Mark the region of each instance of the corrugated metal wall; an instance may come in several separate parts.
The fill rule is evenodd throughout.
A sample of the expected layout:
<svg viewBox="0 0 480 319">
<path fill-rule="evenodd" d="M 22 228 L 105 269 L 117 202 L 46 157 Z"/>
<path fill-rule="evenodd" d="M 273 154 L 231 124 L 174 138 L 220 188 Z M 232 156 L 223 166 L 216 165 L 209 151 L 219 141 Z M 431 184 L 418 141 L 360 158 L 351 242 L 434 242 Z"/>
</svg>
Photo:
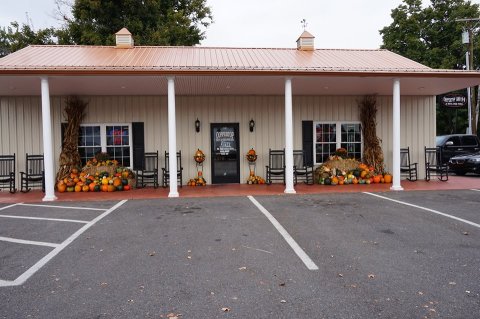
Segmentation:
<svg viewBox="0 0 480 319">
<path fill-rule="evenodd" d="M 240 133 L 241 167 L 241 181 L 247 180 L 248 166 L 244 156 L 250 148 L 254 148 L 259 156 L 257 162 L 257 174 L 265 177 L 265 166 L 268 162 L 268 148 L 276 149 L 284 147 L 284 96 L 205 96 L 197 97 L 177 96 L 176 100 L 177 134 L 177 148 L 182 151 L 182 161 L 184 169 L 184 183 L 195 176 L 195 166 L 193 155 L 197 148 L 201 148 L 207 156 L 204 166 L 204 172 L 207 182 L 211 182 L 210 171 L 210 123 L 239 123 Z M 89 102 L 84 123 L 116 123 L 145 122 L 145 151 L 159 150 L 161 157 L 159 166 L 163 167 L 164 159 L 163 152 L 168 149 L 167 100 L 165 96 L 91 96 L 82 98 Z M 17 153 L 17 171 L 23 170 L 25 153 L 43 153 L 40 97 L 0 97 L 0 112 L 1 154 Z M 407 96 L 401 98 L 401 147 L 410 146 L 413 161 L 419 162 L 421 178 L 423 176 L 423 146 L 434 146 L 435 126 L 435 97 L 413 97 Z M 293 98 L 294 148 L 299 150 L 302 146 L 301 120 L 326 121 L 359 121 L 357 101 L 363 97 L 349 96 L 297 96 Z M 392 111 L 392 97 L 380 96 L 377 100 L 377 132 L 382 141 L 387 169 L 391 169 Z M 61 134 L 60 123 L 64 120 L 62 114 L 64 97 L 52 97 L 52 108 L 55 158 L 58 158 L 61 150 Z M 194 122 L 198 118 L 201 123 L 201 133 L 195 133 Z M 248 127 L 250 119 L 255 120 L 255 130 L 251 133 Z"/>
</svg>

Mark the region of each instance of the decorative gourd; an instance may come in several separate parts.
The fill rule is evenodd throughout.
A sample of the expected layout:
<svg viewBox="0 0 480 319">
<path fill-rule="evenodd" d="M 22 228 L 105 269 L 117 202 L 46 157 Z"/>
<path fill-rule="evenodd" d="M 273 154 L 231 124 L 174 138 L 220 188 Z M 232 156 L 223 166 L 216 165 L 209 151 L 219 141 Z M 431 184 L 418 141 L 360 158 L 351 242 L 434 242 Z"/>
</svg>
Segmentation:
<svg viewBox="0 0 480 319">
<path fill-rule="evenodd" d="M 196 153 L 194 155 L 194 160 L 198 163 L 202 163 L 205 159 L 205 154 L 199 149 L 197 149 Z"/>
</svg>

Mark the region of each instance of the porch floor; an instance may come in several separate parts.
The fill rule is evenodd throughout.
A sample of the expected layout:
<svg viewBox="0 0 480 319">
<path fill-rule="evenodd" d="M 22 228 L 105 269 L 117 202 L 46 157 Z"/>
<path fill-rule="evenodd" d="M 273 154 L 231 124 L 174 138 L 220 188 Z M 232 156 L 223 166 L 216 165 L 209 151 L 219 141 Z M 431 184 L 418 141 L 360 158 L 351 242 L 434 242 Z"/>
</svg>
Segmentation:
<svg viewBox="0 0 480 319">
<path fill-rule="evenodd" d="M 244 196 L 251 195 L 255 196 L 270 195 L 278 195 L 293 196 L 284 192 L 284 184 L 260 185 L 234 184 L 223 184 L 225 185 L 189 186 L 178 187 L 180 197 L 208 197 L 231 196 Z M 156 189 L 152 187 L 148 187 L 143 189 L 136 189 L 128 191 L 107 193 L 103 192 L 73 193 L 60 193 L 56 192 L 57 201 L 97 201 L 131 199 L 142 199 L 167 198 L 169 189 L 160 187 Z M 406 180 L 402 180 L 401 184 L 405 191 L 434 190 L 479 189 L 480 189 L 480 176 L 450 176 L 448 182 L 442 182 L 434 178 L 430 181 L 419 180 L 415 182 L 411 182 Z M 349 192 L 389 192 L 391 184 L 351 185 L 334 186 L 318 185 L 307 185 L 300 183 L 295 186 L 296 194 L 317 194 Z M 44 193 L 39 190 L 33 190 L 27 193 L 18 192 L 14 194 L 10 194 L 7 189 L 0 190 L 0 203 L 15 203 L 42 202 Z"/>
</svg>

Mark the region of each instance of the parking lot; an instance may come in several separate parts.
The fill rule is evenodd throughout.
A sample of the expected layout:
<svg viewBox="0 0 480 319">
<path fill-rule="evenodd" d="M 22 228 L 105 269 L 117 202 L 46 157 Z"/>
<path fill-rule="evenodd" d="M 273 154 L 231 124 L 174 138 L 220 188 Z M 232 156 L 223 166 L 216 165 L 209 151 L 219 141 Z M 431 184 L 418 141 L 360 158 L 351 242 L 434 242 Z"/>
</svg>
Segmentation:
<svg viewBox="0 0 480 319">
<path fill-rule="evenodd" d="M 44 204 L 1 204 L 0 211 L 0 318 L 380 318 L 480 318 L 480 191 L 468 190 L 296 195 L 164 199 Z"/>
</svg>

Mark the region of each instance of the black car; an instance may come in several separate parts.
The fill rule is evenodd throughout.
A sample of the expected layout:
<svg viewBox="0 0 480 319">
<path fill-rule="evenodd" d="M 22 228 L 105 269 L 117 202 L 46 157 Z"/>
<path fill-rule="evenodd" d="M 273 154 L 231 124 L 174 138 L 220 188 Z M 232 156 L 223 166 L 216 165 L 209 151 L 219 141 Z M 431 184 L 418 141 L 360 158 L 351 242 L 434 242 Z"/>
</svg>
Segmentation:
<svg viewBox="0 0 480 319">
<path fill-rule="evenodd" d="M 436 145 L 440 150 L 442 163 L 449 163 L 450 158 L 457 156 L 479 152 L 480 152 L 480 141 L 478 137 L 474 135 L 462 134 L 454 134 L 452 135 L 445 135 L 436 137 Z"/>
<path fill-rule="evenodd" d="M 469 172 L 474 173 L 480 174 L 480 152 L 475 153 L 471 154 L 456 156 L 452 157 L 449 162 L 449 167 L 455 174 L 460 175 L 464 175 Z"/>
</svg>

